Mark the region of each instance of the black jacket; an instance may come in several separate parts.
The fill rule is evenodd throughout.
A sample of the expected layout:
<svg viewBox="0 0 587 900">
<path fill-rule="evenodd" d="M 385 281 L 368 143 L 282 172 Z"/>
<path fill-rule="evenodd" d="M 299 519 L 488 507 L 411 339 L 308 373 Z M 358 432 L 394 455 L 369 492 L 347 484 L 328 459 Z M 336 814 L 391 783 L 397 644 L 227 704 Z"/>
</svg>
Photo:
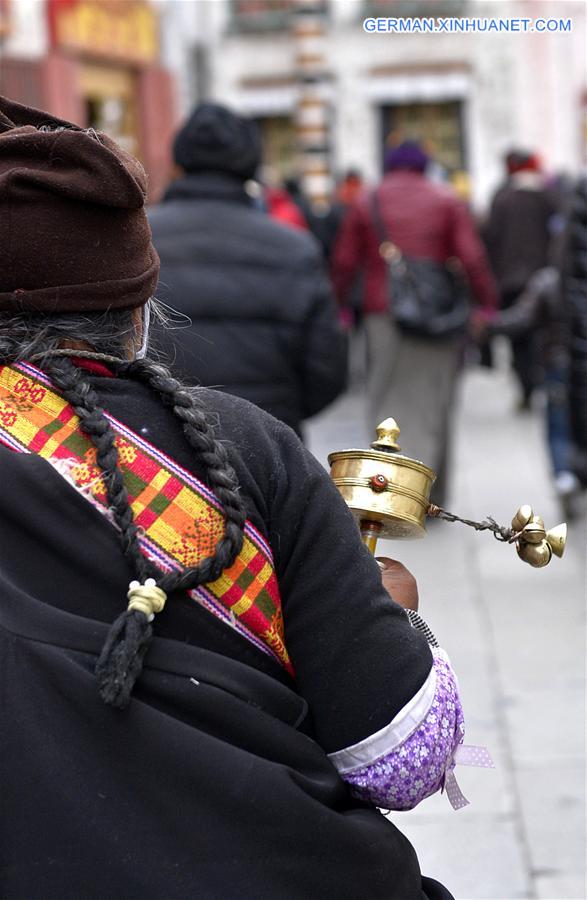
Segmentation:
<svg viewBox="0 0 587 900">
<path fill-rule="evenodd" d="M 553 196 L 542 184 L 538 173 L 520 173 L 513 177 L 508 185 L 499 189 L 493 200 L 490 214 L 485 230 L 485 239 L 491 264 L 502 298 L 513 297 L 523 291 L 530 277 L 538 270 L 548 265 L 551 240 L 550 224 L 557 210 Z"/>
<path fill-rule="evenodd" d="M 162 261 L 158 297 L 191 318 L 193 325 L 161 335 L 160 343 L 171 356 L 177 371 L 188 380 L 244 397 L 298 430 L 301 421 L 325 408 L 343 389 L 346 377 L 346 346 L 337 321 L 334 303 L 317 244 L 306 234 L 281 225 L 253 206 L 240 181 L 224 174 L 205 173 L 187 176 L 172 184 L 162 204 L 150 212 L 155 245 Z"/>
<path fill-rule="evenodd" d="M 296 672 L 295 682 L 261 651 L 184 594 L 174 593 L 154 625 L 156 633 L 129 708 L 123 711 L 106 707 L 99 697 L 93 669 L 108 626 L 125 605 L 130 572 L 115 531 L 106 518 L 41 457 L 1 446 L 0 540 L 0 703 L 5 724 L 1 754 L 0 891 L 3 900 L 97 898 L 291 900 L 336 897 L 340 900 L 423 900 L 451 895 L 422 881 L 413 849 L 391 822 L 352 798 L 324 753 L 355 742 L 389 722 L 424 683 L 432 662 L 425 640 L 384 592 L 377 566 L 360 540 L 350 514 L 327 474 L 284 426 L 239 399 L 202 390 L 201 404 L 215 422 L 239 479 L 249 518 L 272 546 L 281 591 L 286 640 Z M 200 461 L 184 441 L 178 420 L 143 386 L 129 380 L 90 377 L 103 407 L 147 441 L 153 439 L 181 465 L 205 478 Z"/>
<path fill-rule="evenodd" d="M 530 277 L 524 290 L 512 305 L 498 311 L 494 319 L 488 324 L 488 331 L 490 335 L 504 334 L 515 340 L 532 334 L 537 338 L 543 368 L 567 374 L 569 362 L 568 357 L 569 336 L 566 311 L 562 302 L 560 272 L 553 265 L 539 270 Z"/>
<path fill-rule="evenodd" d="M 564 292 L 568 313 L 571 338 L 570 343 L 570 374 L 569 397 L 571 420 L 573 435 L 580 457 L 579 474 L 587 485 L 587 176 L 584 176 L 577 187 L 569 220 L 564 268 Z"/>
</svg>

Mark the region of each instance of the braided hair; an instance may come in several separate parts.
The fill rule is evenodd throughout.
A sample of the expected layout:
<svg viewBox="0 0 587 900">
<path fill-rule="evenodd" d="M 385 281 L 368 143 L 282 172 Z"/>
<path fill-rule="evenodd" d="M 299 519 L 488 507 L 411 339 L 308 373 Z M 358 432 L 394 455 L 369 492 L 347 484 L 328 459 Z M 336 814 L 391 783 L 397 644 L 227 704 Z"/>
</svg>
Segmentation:
<svg viewBox="0 0 587 900">
<path fill-rule="evenodd" d="M 121 359 L 131 326 L 127 310 L 99 314 L 85 314 L 79 321 L 73 316 L 24 316 L 17 318 L 0 313 L 0 363 L 11 363 L 22 359 L 41 358 L 43 369 L 80 419 L 80 427 L 96 448 L 96 459 L 103 476 L 109 506 L 112 512 L 124 556 L 141 585 L 153 578 L 155 587 L 166 594 L 176 590 L 188 590 L 217 579 L 232 563 L 242 548 L 245 513 L 237 478 L 225 448 L 215 437 L 196 391 L 180 384 L 163 365 L 143 359 L 128 363 Z M 117 357 L 117 372 L 147 385 L 180 420 L 185 437 L 205 469 L 207 481 L 219 502 L 224 519 L 224 532 L 213 553 L 194 566 L 166 573 L 141 551 L 139 536 L 119 465 L 114 431 L 84 370 L 76 366 L 57 348 L 69 330 L 69 337 L 82 339 L 90 333 L 96 356 Z M 137 608 L 125 610 L 112 624 L 96 666 L 100 694 L 107 704 L 121 708 L 128 704 L 134 684 L 141 673 L 144 657 L 152 638 L 152 616 Z"/>
<path fill-rule="evenodd" d="M 175 590 L 189 590 L 220 577 L 223 570 L 231 565 L 242 547 L 245 515 L 235 472 L 229 462 L 226 449 L 215 438 L 194 392 L 181 385 L 163 365 L 143 360 L 120 366 L 121 372 L 146 384 L 159 395 L 181 421 L 184 435 L 206 469 L 207 481 L 221 505 L 225 523 L 224 534 L 218 542 L 213 555 L 205 558 L 197 565 L 175 572 L 164 572 L 142 553 L 128 495 L 118 463 L 118 453 L 115 443 L 115 434 L 84 371 L 65 357 L 48 361 L 44 367 L 47 374 L 79 417 L 81 430 L 89 437 L 96 449 L 98 465 L 102 471 L 108 500 L 118 531 L 123 552 L 141 584 L 151 577 L 156 586 L 167 594 Z M 134 684 L 142 669 L 143 660 L 153 635 L 150 617 L 140 610 L 126 609 L 111 626 L 96 666 L 101 696 L 107 704 L 122 708 L 128 704 Z"/>
</svg>

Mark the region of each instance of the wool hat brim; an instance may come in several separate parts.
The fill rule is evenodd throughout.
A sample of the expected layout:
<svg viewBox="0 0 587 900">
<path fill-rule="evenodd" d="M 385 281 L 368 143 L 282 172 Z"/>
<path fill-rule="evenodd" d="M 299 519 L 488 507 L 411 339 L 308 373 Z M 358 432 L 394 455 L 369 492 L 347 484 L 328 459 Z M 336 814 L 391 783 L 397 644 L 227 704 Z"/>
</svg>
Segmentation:
<svg viewBox="0 0 587 900">
<path fill-rule="evenodd" d="M 141 275 L 131 278 L 89 283 L 75 284 L 29 290 L 17 289 L 11 292 L 0 293 L 0 311 L 40 313 L 95 311 L 113 309 L 128 309 L 142 306 L 155 292 L 159 276 L 160 262 L 157 253 L 153 250 L 151 264 Z"/>
</svg>

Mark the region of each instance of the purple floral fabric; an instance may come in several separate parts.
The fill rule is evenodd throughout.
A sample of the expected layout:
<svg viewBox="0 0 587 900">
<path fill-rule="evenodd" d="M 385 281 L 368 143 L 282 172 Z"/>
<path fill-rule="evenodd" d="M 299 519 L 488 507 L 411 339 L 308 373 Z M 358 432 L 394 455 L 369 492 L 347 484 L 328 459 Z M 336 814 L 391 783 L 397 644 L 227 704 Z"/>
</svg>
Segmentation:
<svg viewBox="0 0 587 900">
<path fill-rule="evenodd" d="M 378 807 L 396 810 L 409 810 L 444 786 L 445 772 L 455 767 L 452 758 L 457 747 L 464 739 L 464 719 L 455 676 L 445 653 L 434 647 L 433 652 L 436 677 L 436 689 L 430 709 L 422 722 L 405 740 L 388 753 L 369 764 L 356 769 L 341 776 L 350 786 L 353 795 Z"/>
</svg>

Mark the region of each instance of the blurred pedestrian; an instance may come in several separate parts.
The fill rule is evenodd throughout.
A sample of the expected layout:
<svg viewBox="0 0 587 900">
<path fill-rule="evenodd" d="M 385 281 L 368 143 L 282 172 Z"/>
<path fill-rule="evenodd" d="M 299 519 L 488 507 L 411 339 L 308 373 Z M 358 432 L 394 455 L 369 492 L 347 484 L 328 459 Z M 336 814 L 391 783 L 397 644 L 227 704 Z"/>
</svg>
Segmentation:
<svg viewBox="0 0 587 900">
<path fill-rule="evenodd" d="M 291 227 L 306 231 L 308 230 L 308 225 L 302 212 L 298 206 L 290 197 L 287 191 L 283 188 L 272 186 L 266 186 L 263 191 L 263 199 L 266 210 L 271 217 L 278 221 Z"/>
<path fill-rule="evenodd" d="M 562 298 L 560 274 L 556 268 L 549 267 L 537 271 L 529 279 L 524 290 L 512 305 L 501 311 L 486 325 L 485 334 L 490 336 L 505 335 L 514 340 L 529 333 L 534 334 L 539 350 L 546 396 L 545 416 L 546 434 L 555 489 L 565 518 L 575 518 L 580 484 L 575 470 L 575 458 L 570 421 L 569 394 L 569 333 L 567 317 Z M 585 393 L 587 398 L 587 380 Z"/>
<path fill-rule="evenodd" d="M 333 247 L 342 217 L 342 206 L 334 200 L 324 201 L 313 201 L 304 194 L 299 179 L 295 177 L 290 177 L 284 182 L 289 195 L 299 208 L 310 230 L 320 245 L 326 262 L 330 260 Z"/>
<path fill-rule="evenodd" d="M 375 191 L 366 192 L 348 213 L 343 223 L 333 258 L 332 273 L 339 301 L 346 303 L 356 272 L 364 268 L 363 307 L 367 340 L 369 415 L 374 423 L 390 415 L 396 417 L 402 430 L 403 444 L 410 454 L 420 458 L 437 471 L 434 499 L 441 505 L 444 501 L 450 427 L 455 385 L 462 350 L 462 333 L 431 334 L 403 331 L 394 320 L 394 298 L 385 261 L 380 251 L 386 244 L 404 266 L 426 267 L 435 278 L 442 278 L 447 271 L 446 262 L 452 258 L 459 260 L 476 301 L 488 316 L 497 304 L 496 291 L 483 248 L 467 209 L 448 187 L 430 182 L 425 174 L 429 159 L 417 142 L 407 141 L 386 153 L 384 179 Z"/>
<path fill-rule="evenodd" d="M 337 201 L 345 211 L 357 201 L 364 188 L 364 180 L 359 170 L 351 168 L 342 176 L 337 184 L 335 195 Z"/>
<path fill-rule="evenodd" d="M 174 145 L 174 157 L 184 174 L 171 184 L 161 204 L 149 212 L 154 241 L 161 260 L 160 297 L 191 319 L 191 327 L 161 334 L 161 346 L 170 356 L 177 371 L 194 382 L 218 388 L 250 400 L 300 432 L 302 421 L 320 411 L 339 394 L 346 382 L 346 342 L 338 324 L 336 307 L 318 246 L 311 235 L 277 222 L 252 203 L 244 184 L 255 176 L 261 162 L 261 146 L 256 124 L 219 105 L 207 103 L 196 108 L 177 135 Z"/>
<path fill-rule="evenodd" d="M 241 399 L 203 388 L 188 389 L 149 357 L 149 316 L 159 268 L 144 210 L 146 175 L 139 163 L 107 137 L 0 98 L 0 472 L 0 597 L 0 702 L 2 713 L 0 856 L 3 900 L 60 900 L 235 898 L 246 900 L 357 900 L 452 900 L 446 888 L 422 875 L 412 844 L 377 809 L 410 809 L 442 787 L 458 806 L 453 770 L 465 729 L 458 687 L 450 662 L 419 615 L 417 582 L 400 563 L 382 559 L 381 570 L 361 540 L 350 512 L 324 469 L 283 424 Z"/>
<path fill-rule="evenodd" d="M 353 332 L 361 331 L 360 337 L 352 336 L 349 348 L 349 362 L 351 385 L 354 381 L 364 381 L 364 374 L 366 363 L 365 356 L 364 337 L 362 333 L 362 317 L 363 272 L 357 272 L 352 286 L 347 292 L 343 316 L 348 317 L 348 326 Z M 355 169 L 349 169 L 337 185 L 335 195 L 340 213 L 334 244 L 347 212 L 358 200 L 365 188 L 364 180 L 360 172 Z M 352 379 L 355 372 L 356 377 Z"/>
<path fill-rule="evenodd" d="M 491 265 L 499 288 L 501 308 L 507 308 L 513 304 L 524 290 L 532 275 L 549 264 L 553 231 L 557 210 L 553 193 L 548 189 L 537 155 L 519 150 L 506 154 L 506 180 L 494 196 L 484 234 Z M 540 385 L 541 376 L 536 336 L 531 330 L 512 339 L 513 366 L 520 383 L 522 393 L 520 408 L 528 408 L 534 389 Z"/>
<path fill-rule="evenodd" d="M 577 185 L 571 208 L 563 258 L 563 284 L 564 298 L 569 319 L 570 337 L 570 356 L 569 397 L 571 426 L 575 449 L 574 466 L 583 486 L 587 488 L 587 174 L 583 174 Z"/>
</svg>

